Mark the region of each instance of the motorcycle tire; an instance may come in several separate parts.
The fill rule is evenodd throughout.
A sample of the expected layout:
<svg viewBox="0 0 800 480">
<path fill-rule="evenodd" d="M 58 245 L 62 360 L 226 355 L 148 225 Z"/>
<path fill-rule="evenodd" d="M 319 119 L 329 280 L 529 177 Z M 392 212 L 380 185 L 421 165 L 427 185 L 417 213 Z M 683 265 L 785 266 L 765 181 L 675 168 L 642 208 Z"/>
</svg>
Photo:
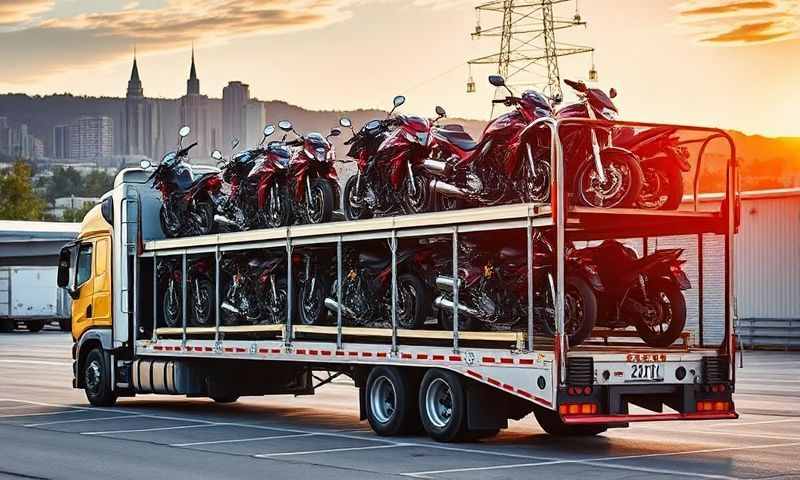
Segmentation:
<svg viewBox="0 0 800 480">
<path fill-rule="evenodd" d="M 287 226 L 293 222 L 292 207 L 287 188 L 278 186 L 273 184 L 270 188 L 267 194 L 268 198 L 268 203 L 263 209 L 259 209 L 259 225 L 265 228 L 275 228 Z M 277 198 L 278 200 L 277 209 L 273 210 L 269 202 L 273 195 L 274 189 L 278 189 Z"/>
<path fill-rule="evenodd" d="M 280 278 L 275 281 L 275 288 L 277 295 L 273 296 L 271 287 L 267 286 L 264 299 L 263 308 L 262 323 L 267 324 L 286 324 L 288 319 L 287 308 L 288 283 L 285 278 Z M 292 306 L 293 312 L 297 312 L 297 302 L 294 302 Z M 272 305 L 276 305 L 273 310 Z"/>
<path fill-rule="evenodd" d="M 459 331 L 480 331 L 480 322 L 475 318 L 467 315 L 462 312 L 459 312 Z M 448 308 L 439 309 L 438 314 L 438 321 L 440 329 L 447 331 L 452 331 L 454 323 L 453 320 L 453 314 L 452 310 Z"/>
<path fill-rule="evenodd" d="M 413 176 L 414 184 L 415 196 L 412 196 L 411 185 L 407 178 L 405 184 L 405 192 L 403 192 L 403 207 L 408 214 L 418 214 L 432 211 L 432 190 L 429 184 L 429 179 L 424 175 L 417 173 Z"/>
<path fill-rule="evenodd" d="M 315 273 L 314 290 L 310 291 L 312 283 L 310 279 L 303 282 L 301 288 L 298 289 L 297 296 L 294 302 L 300 324 L 305 325 L 322 325 L 328 323 L 329 314 L 324 302 L 327 294 L 332 291 L 329 281 L 323 274 Z"/>
<path fill-rule="evenodd" d="M 598 312 L 598 305 L 597 298 L 594 291 L 586 280 L 577 276 L 567 276 L 565 284 L 565 332 L 570 346 L 575 346 L 580 344 L 590 337 L 597 320 Z M 582 312 L 581 319 L 576 326 L 573 322 L 571 309 L 575 309 L 580 307 Z"/>
<path fill-rule="evenodd" d="M 651 175 L 658 175 L 660 181 L 661 187 L 656 194 L 660 197 L 666 195 L 666 200 L 661 205 L 653 206 L 646 197 L 645 187 L 643 188 L 637 200 L 637 208 L 655 209 L 662 210 L 674 210 L 678 209 L 682 201 L 684 189 L 682 172 L 678 166 L 670 163 L 665 165 L 661 164 L 650 165 L 646 164 L 642 166 L 644 179 Z"/>
<path fill-rule="evenodd" d="M 435 211 L 453 211 L 462 209 L 467 208 L 467 203 L 463 199 L 452 197 L 447 196 L 440 194 L 436 194 L 436 204 L 434 208 Z"/>
<path fill-rule="evenodd" d="M 314 203 L 316 208 L 312 211 L 306 204 L 306 216 L 310 224 L 323 224 L 331 221 L 334 207 L 334 195 L 333 188 L 327 179 L 317 178 L 311 182 L 311 191 L 308 196 L 310 201 Z"/>
<path fill-rule="evenodd" d="M 345 218 L 349 221 L 364 219 L 372 217 L 372 213 L 362 202 L 360 207 L 354 206 L 351 197 L 355 192 L 358 176 L 354 175 L 347 179 L 344 189 L 344 194 L 342 200 L 342 208 L 345 214 Z"/>
<path fill-rule="evenodd" d="M 681 335 L 686 322 L 686 306 L 685 299 L 679 287 L 670 281 L 663 279 L 654 279 L 648 286 L 648 292 L 651 300 L 662 302 L 661 308 L 669 308 L 670 320 L 668 327 L 660 332 L 655 332 L 639 318 L 631 319 L 636 328 L 638 333 L 648 346 L 659 348 L 669 347 Z M 664 298 L 669 302 L 669 306 L 663 305 Z M 668 313 L 662 309 L 662 315 Z"/>
<path fill-rule="evenodd" d="M 181 297 L 180 293 L 176 294 L 173 299 L 170 295 L 169 285 L 166 285 L 162 302 L 162 313 L 166 327 L 173 328 L 180 326 L 182 323 L 182 310 Z"/>
<path fill-rule="evenodd" d="M 162 231 L 167 238 L 175 238 L 180 236 L 182 232 L 181 225 L 177 223 L 172 226 L 166 217 L 167 215 L 166 207 L 163 204 L 160 209 L 159 216 Z"/>
<path fill-rule="evenodd" d="M 207 235 L 214 232 L 215 224 L 215 207 L 210 201 L 205 200 L 195 202 L 195 213 L 199 221 L 194 227 L 194 229 L 197 235 Z"/>
<path fill-rule="evenodd" d="M 201 327 L 213 325 L 215 298 L 215 289 L 210 279 L 206 276 L 202 276 L 197 279 L 190 292 L 191 296 L 192 314 L 192 323 L 196 326 L 201 326 Z M 197 304 L 199 298 L 201 304 Z"/>
<path fill-rule="evenodd" d="M 416 275 L 411 273 L 406 273 L 398 276 L 397 280 L 398 300 L 398 306 L 397 317 L 398 327 L 402 329 L 419 329 L 423 328 L 428 315 L 429 306 L 431 303 L 428 297 L 428 290 L 425 286 L 424 282 Z M 413 297 L 407 302 L 409 296 Z"/>
<path fill-rule="evenodd" d="M 594 161 L 591 157 L 586 159 L 580 166 L 575 176 L 573 190 L 579 204 L 583 206 L 598 208 L 610 208 L 633 207 L 639 197 L 643 182 L 643 173 L 637 157 L 630 153 L 619 149 L 608 149 L 600 152 L 601 162 L 605 169 L 606 177 L 606 184 L 600 184 L 598 179 Z M 593 187 L 595 186 L 606 191 L 593 195 L 588 192 L 598 192 Z"/>
</svg>

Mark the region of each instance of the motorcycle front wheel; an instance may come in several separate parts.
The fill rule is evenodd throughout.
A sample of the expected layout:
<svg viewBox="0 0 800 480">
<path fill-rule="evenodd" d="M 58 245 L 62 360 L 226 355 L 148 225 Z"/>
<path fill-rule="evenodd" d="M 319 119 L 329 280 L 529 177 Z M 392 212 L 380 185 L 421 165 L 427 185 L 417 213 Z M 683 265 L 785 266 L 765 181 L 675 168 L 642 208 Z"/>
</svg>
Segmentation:
<svg viewBox="0 0 800 480">
<path fill-rule="evenodd" d="M 193 214 L 193 229 L 195 234 L 200 235 L 206 235 L 213 232 L 215 224 L 214 218 L 215 214 L 215 207 L 210 201 L 204 200 L 195 202 Z"/>
<path fill-rule="evenodd" d="M 422 280 L 414 274 L 407 273 L 400 275 L 397 279 L 397 291 L 398 295 L 397 314 L 397 319 L 399 328 L 406 329 L 421 329 L 424 325 L 427 318 L 428 308 L 430 304 L 427 298 L 427 291 Z"/>
<path fill-rule="evenodd" d="M 326 295 L 332 290 L 328 281 L 322 274 L 314 273 L 311 278 L 304 281 L 298 292 L 296 300 L 300 323 L 304 325 L 321 325 L 327 323 L 328 315 L 328 311 L 324 304 Z"/>
<path fill-rule="evenodd" d="M 595 167 L 595 163 L 592 157 L 586 159 L 579 168 L 575 178 L 575 184 L 576 196 L 580 204 L 584 206 L 602 208 L 633 207 L 641 192 L 643 174 L 637 158 L 633 155 L 624 151 L 610 150 L 600 151 L 600 157 L 606 178 L 603 182 Z"/>
<path fill-rule="evenodd" d="M 276 228 L 286 226 L 292 224 L 292 208 L 288 190 L 287 188 L 283 188 L 276 184 L 269 187 L 265 208 L 259 209 L 259 223 L 262 227 L 271 228 Z"/>
<path fill-rule="evenodd" d="M 310 224 L 320 224 L 329 222 L 332 217 L 334 205 L 334 195 L 332 187 L 327 180 L 320 178 L 316 178 L 311 183 L 311 189 L 308 193 L 308 204 L 306 208 L 307 219 Z"/>
<path fill-rule="evenodd" d="M 665 165 L 649 165 L 645 164 L 642 168 L 644 181 L 642 189 L 637 202 L 637 208 L 667 210 L 676 210 L 680 206 L 682 199 L 684 190 L 682 173 L 679 167 L 673 164 Z"/>
<path fill-rule="evenodd" d="M 525 168 L 524 191 L 522 196 L 525 202 L 534 203 L 547 203 L 550 201 L 551 175 L 551 169 L 549 163 L 541 161 L 536 161 L 533 166 L 534 172 L 530 172 L 531 168 L 528 164 Z"/>
<path fill-rule="evenodd" d="M 201 276 L 195 280 L 191 293 L 192 307 L 192 319 L 194 324 L 198 326 L 208 326 L 213 324 L 213 310 L 215 303 L 215 296 L 214 287 L 209 278 L 205 276 Z"/>
<path fill-rule="evenodd" d="M 372 216 L 370 211 L 365 205 L 363 201 L 363 194 L 357 191 L 358 175 L 352 175 L 347 181 L 344 188 L 343 205 L 342 205 L 346 219 L 350 221 L 369 218 Z"/>
<path fill-rule="evenodd" d="M 160 209 L 159 216 L 162 230 L 166 237 L 171 238 L 177 238 L 182 232 L 182 228 L 180 224 L 180 220 L 173 214 L 167 211 L 166 206 L 162 205 Z"/>
<path fill-rule="evenodd" d="M 423 213 L 431 211 L 432 196 L 428 178 L 418 173 L 413 176 L 413 184 L 411 177 L 407 177 L 405 183 L 405 191 L 403 195 L 403 205 L 406 211 L 410 214 L 414 214 Z"/>
<path fill-rule="evenodd" d="M 263 307 L 264 319 L 261 323 L 268 324 L 287 324 L 287 315 L 288 283 L 284 277 L 275 281 L 275 292 L 269 284 L 266 289 Z"/>
<path fill-rule="evenodd" d="M 658 279 L 648 284 L 648 297 L 645 304 L 649 314 L 643 316 L 638 314 L 627 320 L 636 327 L 637 331 L 646 344 L 652 347 L 661 348 L 670 346 L 681 334 L 686 322 L 686 308 L 685 299 L 679 287 L 673 283 L 666 280 Z"/>
<path fill-rule="evenodd" d="M 162 312 L 166 327 L 173 328 L 181 325 L 182 307 L 180 294 L 176 291 L 176 287 L 173 281 L 170 281 L 165 289 L 162 304 Z"/>
<path fill-rule="evenodd" d="M 596 322 L 598 309 L 597 298 L 594 291 L 585 279 L 577 276 L 567 276 L 565 284 L 565 307 L 564 311 L 565 323 L 565 332 L 570 346 L 575 346 L 580 344 L 590 337 Z"/>
</svg>

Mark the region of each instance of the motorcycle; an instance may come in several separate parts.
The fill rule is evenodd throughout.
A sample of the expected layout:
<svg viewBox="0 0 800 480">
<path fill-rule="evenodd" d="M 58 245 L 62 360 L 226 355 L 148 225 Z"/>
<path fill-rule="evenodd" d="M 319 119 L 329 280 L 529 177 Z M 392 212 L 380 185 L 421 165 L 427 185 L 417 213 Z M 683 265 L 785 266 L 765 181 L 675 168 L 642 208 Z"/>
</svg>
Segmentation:
<svg viewBox="0 0 800 480">
<path fill-rule="evenodd" d="M 187 125 L 179 130 L 179 141 L 178 150 L 166 154 L 147 180 L 153 182 L 152 187 L 160 191 L 162 200 L 159 218 L 164 235 L 171 238 L 189 235 L 204 235 L 214 231 L 216 206 L 220 201 L 221 182 L 216 173 L 207 173 L 199 176 L 195 175 L 190 165 L 185 161 L 191 148 L 197 145 L 196 141 L 187 147 L 182 147 L 182 141 L 191 131 Z M 143 169 L 151 168 L 150 162 L 145 160 L 140 163 Z"/>
<path fill-rule="evenodd" d="M 264 147 L 265 140 L 276 131 L 274 125 L 270 124 L 264 128 L 262 140 L 257 147 L 243 151 L 234 155 L 226 163 L 221 152 L 216 149 L 210 156 L 217 161 L 223 181 L 230 186 L 228 193 L 223 199 L 218 208 L 221 218 L 217 218 L 217 221 L 240 231 L 269 226 L 264 214 L 265 210 L 258 202 L 258 176 L 250 176 L 252 171 L 265 163 L 261 160 L 270 153 L 270 147 Z M 238 139 L 234 146 L 238 143 Z"/>
<path fill-rule="evenodd" d="M 691 288 L 690 282 L 681 266 L 686 262 L 680 258 L 684 250 L 679 248 L 658 250 L 640 259 L 634 250 L 614 240 L 607 240 L 598 246 L 586 248 L 576 253 L 594 265 L 602 284 L 594 289 L 598 290 L 599 304 L 599 325 L 613 329 L 635 326 L 637 332 L 647 345 L 659 348 L 668 347 L 681 335 L 686 322 L 686 304 L 682 291 Z"/>
<path fill-rule="evenodd" d="M 501 103 L 515 109 L 494 119 L 486 126 L 480 140 L 476 142 L 460 125 L 431 128 L 430 156 L 424 162 L 425 170 L 434 177 L 429 186 L 442 197 L 441 205 L 446 211 L 466 206 L 485 206 L 521 202 L 548 202 L 550 193 L 550 159 L 545 145 L 541 145 L 541 136 L 534 135 L 529 127 L 538 119 L 552 116 L 552 110 L 549 100 L 536 91 L 528 90 L 518 97 L 509 90 L 510 95 L 502 99 L 495 99 L 492 103 Z M 493 75 L 488 78 L 491 84 L 498 87 L 505 85 L 501 76 Z"/>
<path fill-rule="evenodd" d="M 406 102 L 404 96 L 396 96 L 386 119 L 369 121 L 357 132 L 352 129 L 352 122 L 347 118 L 340 119 L 340 125 L 351 129 L 353 136 L 344 143 L 350 147 L 347 155 L 357 161 L 358 173 L 350 177 L 345 184 L 343 209 L 347 219 L 352 220 L 401 213 L 419 213 L 431 210 L 431 197 L 422 165 L 427 149 L 428 134 L 432 123 L 422 118 L 399 115 L 392 117 L 395 110 Z"/>
<path fill-rule="evenodd" d="M 627 127 L 618 129 L 613 136 L 613 142 L 616 146 L 628 149 L 640 159 L 640 164 L 643 171 L 643 183 L 640 195 L 636 202 L 637 208 L 669 210 L 674 210 L 679 207 L 684 193 L 683 174 L 690 171 L 691 166 L 688 160 L 690 156 L 688 149 L 680 144 L 680 139 L 676 134 L 677 128 L 662 126 L 635 132 L 633 128 Z"/>
<path fill-rule="evenodd" d="M 342 297 L 341 310 L 343 318 L 347 325 L 360 327 L 391 324 L 392 274 L 391 255 L 383 248 L 354 249 L 348 247 L 343 254 L 341 293 Z M 417 253 L 413 248 L 398 249 L 396 254 L 397 274 L 397 305 L 396 310 L 398 329 L 418 329 L 423 327 L 430 308 L 429 291 L 417 269 Z M 335 315 L 339 308 L 335 261 L 327 268 L 317 268 L 312 277 L 300 288 L 298 304 L 300 308 L 299 317 L 304 324 L 317 324 L 329 315 Z M 321 260 L 317 258 L 314 262 L 317 266 Z M 320 308 L 320 298 L 325 308 Z M 324 296 L 318 292 L 327 292 Z"/>
<path fill-rule="evenodd" d="M 498 248 L 491 239 L 464 239 L 459 241 L 459 329 L 464 331 L 485 329 L 494 330 L 526 330 L 528 314 L 528 266 L 526 250 L 510 242 L 503 242 L 503 246 Z M 593 288 L 598 282 L 596 275 L 587 266 L 568 254 L 567 275 L 565 282 L 565 333 L 570 345 L 578 345 L 591 335 L 597 316 L 597 300 Z M 555 334 L 555 322 L 553 264 L 551 243 L 542 235 L 537 233 L 534 237 L 533 281 L 534 332 L 538 334 L 551 336 Z M 455 284 L 452 274 L 452 262 L 447 255 L 437 260 L 435 283 L 439 293 L 434 302 L 441 327 L 446 330 L 453 330 L 453 289 Z"/>
<path fill-rule="evenodd" d="M 223 314 L 223 322 L 228 325 L 239 324 L 243 322 L 254 324 L 277 324 L 286 322 L 288 290 L 285 272 L 286 258 L 284 254 L 270 257 L 246 255 L 225 256 L 220 263 L 220 269 L 231 279 L 220 307 Z"/>
<path fill-rule="evenodd" d="M 186 297 L 189 303 L 187 310 L 190 316 L 187 320 L 187 325 L 202 326 L 213 326 L 213 306 L 215 302 L 215 290 L 211 278 L 211 262 L 204 257 L 191 262 L 187 266 L 187 275 L 188 279 Z M 162 306 L 162 314 L 167 327 L 180 327 L 182 322 L 183 308 L 182 264 L 178 259 L 168 259 L 160 262 L 157 268 L 157 274 L 163 289 Z"/>
<path fill-rule="evenodd" d="M 295 133 L 296 139 L 285 142 L 286 134 L 282 141 L 271 145 L 276 157 L 282 158 L 286 151 L 284 147 L 295 148 L 289 162 L 278 161 L 266 163 L 264 172 L 260 172 L 263 176 L 258 188 L 259 205 L 265 205 L 268 197 L 267 213 L 269 226 L 277 227 L 289 225 L 293 223 L 308 224 L 319 224 L 329 222 L 333 214 L 334 206 L 339 204 L 339 191 L 338 176 L 334 166 L 334 152 L 328 139 L 340 135 L 341 130 L 333 128 L 327 137 L 315 132 L 303 136 L 298 133 L 289 121 L 280 121 L 279 128 L 287 133 Z"/>
</svg>

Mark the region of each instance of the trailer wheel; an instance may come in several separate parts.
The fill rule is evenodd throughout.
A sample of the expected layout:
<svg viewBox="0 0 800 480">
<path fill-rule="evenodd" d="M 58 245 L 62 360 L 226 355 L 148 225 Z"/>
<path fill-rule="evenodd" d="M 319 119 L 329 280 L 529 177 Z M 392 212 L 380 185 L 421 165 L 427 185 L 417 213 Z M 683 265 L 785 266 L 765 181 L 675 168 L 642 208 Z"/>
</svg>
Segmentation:
<svg viewBox="0 0 800 480">
<path fill-rule="evenodd" d="M 239 398 L 239 395 L 233 394 L 227 394 L 225 395 L 218 395 L 210 397 L 214 402 L 223 404 L 236 402 Z"/>
<path fill-rule="evenodd" d="M 36 333 L 40 331 L 44 328 L 44 321 L 38 320 L 34 321 L 31 321 L 27 322 L 27 328 L 29 332 Z"/>
<path fill-rule="evenodd" d="M 16 327 L 16 323 L 12 320 L 8 319 L 0 319 L 0 332 L 1 332 L 5 333 L 14 331 Z"/>
<path fill-rule="evenodd" d="M 371 370 L 366 383 L 366 412 L 368 421 L 371 427 L 379 436 L 393 436 L 410 432 L 417 423 L 414 393 L 408 377 L 399 368 L 379 366 Z"/>
<path fill-rule="evenodd" d="M 557 412 L 537 406 L 534 410 L 535 416 L 540 426 L 549 434 L 555 436 L 594 436 L 606 431 L 608 427 L 604 424 L 594 425 L 569 425 L 565 424 Z"/>
<path fill-rule="evenodd" d="M 93 406 L 106 407 L 111 406 L 116 402 L 117 396 L 112 390 L 104 353 L 101 349 L 97 348 L 89 352 L 86 359 L 83 372 L 84 380 L 84 388 L 87 399 Z"/>
<path fill-rule="evenodd" d="M 465 439 L 467 418 L 466 411 L 466 396 L 463 384 L 460 377 L 455 373 L 440 369 L 431 369 L 424 376 L 420 387 L 419 400 L 419 407 L 420 415 L 424 429 L 434 440 L 442 442 L 453 442 Z"/>
</svg>

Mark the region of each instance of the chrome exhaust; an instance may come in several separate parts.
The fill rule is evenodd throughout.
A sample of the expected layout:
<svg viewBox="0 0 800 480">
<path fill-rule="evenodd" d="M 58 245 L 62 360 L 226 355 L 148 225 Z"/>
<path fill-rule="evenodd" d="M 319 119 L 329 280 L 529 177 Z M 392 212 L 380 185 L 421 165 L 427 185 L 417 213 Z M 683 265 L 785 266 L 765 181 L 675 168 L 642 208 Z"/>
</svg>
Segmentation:
<svg viewBox="0 0 800 480">
<path fill-rule="evenodd" d="M 423 168 L 428 172 L 435 175 L 442 175 L 446 174 L 449 169 L 449 165 L 445 162 L 428 158 L 423 161 Z"/>
<path fill-rule="evenodd" d="M 455 186 L 437 179 L 432 179 L 430 182 L 430 188 L 434 191 L 443 195 L 453 197 L 463 198 L 467 198 L 467 193 Z"/>
<path fill-rule="evenodd" d="M 452 291 L 454 288 L 455 283 L 452 277 L 442 276 L 437 276 L 435 279 L 435 284 L 439 289 L 443 290 Z M 462 287 L 463 283 L 459 278 L 458 284 L 460 289 Z"/>
<path fill-rule="evenodd" d="M 220 305 L 221 309 L 233 314 L 238 315 L 242 315 L 242 312 L 236 307 L 232 304 L 227 301 L 223 301 Z"/>
<path fill-rule="evenodd" d="M 239 227 L 235 222 L 229 219 L 228 218 L 218 214 L 214 214 L 214 222 L 216 223 L 225 225 L 236 228 L 238 229 Z"/>
<path fill-rule="evenodd" d="M 452 310 L 454 305 L 452 301 L 442 296 L 438 296 L 434 301 L 434 306 L 441 310 L 444 309 Z M 473 317 L 478 317 L 479 313 L 478 311 L 463 304 L 458 305 L 459 312 L 469 315 Z"/>
<path fill-rule="evenodd" d="M 324 299 L 324 304 L 326 308 L 333 312 L 337 312 L 339 308 L 340 304 L 335 300 L 329 297 Z M 356 318 L 355 313 L 350 309 L 342 305 L 341 310 L 342 314 L 350 318 Z"/>
</svg>

